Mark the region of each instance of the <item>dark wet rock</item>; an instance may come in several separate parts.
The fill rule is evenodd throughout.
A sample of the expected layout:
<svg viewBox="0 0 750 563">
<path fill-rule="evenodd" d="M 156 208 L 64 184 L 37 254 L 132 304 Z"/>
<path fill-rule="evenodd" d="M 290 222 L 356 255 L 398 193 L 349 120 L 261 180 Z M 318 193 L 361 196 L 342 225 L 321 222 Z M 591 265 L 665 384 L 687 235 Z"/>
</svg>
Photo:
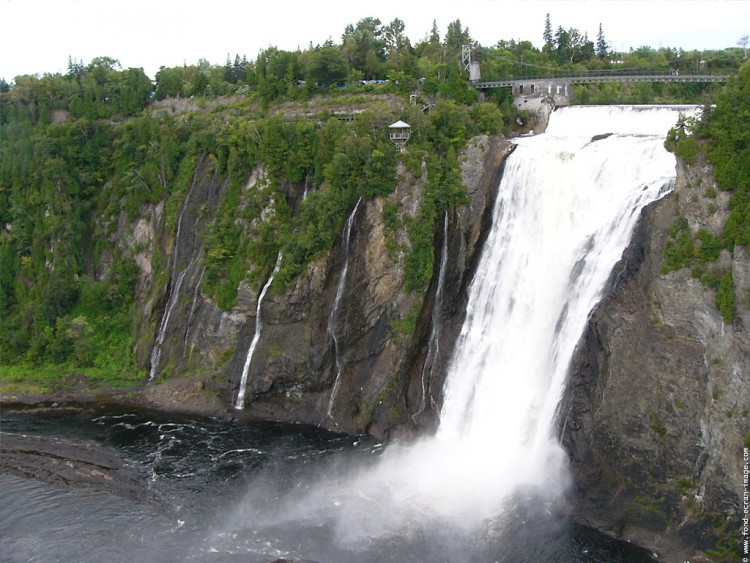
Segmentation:
<svg viewBox="0 0 750 563">
<path fill-rule="evenodd" d="M 87 442 L 82 442 L 47 436 L 36 436 L 21 434 L 0 433 L 0 471 L 55 484 L 69 486 L 87 485 L 101 488 L 116 495 L 159 504 L 158 500 L 146 489 L 144 477 L 138 468 L 123 459 L 112 450 Z"/>
<path fill-rule="evenodd" d="M 662 252 L 677 210 L 693 224 L 714 230 L 715 217 L 726 208 L 707 214 L 708 204 L 703 193 L 712 182 L 709 169 L 699 166 L 689 169 L 679 165 L 676 193 L 648 207 L 643 213 L 631 243 L 614 270 L 606 294 L 592 315 L 572 362 L 570 383 L 560 410 L 561 439 L 571 458 L 574 479 L 575 515 L 580 521 L 616 536 L 644 545 L 659 553 L 665 561 L 695 560 L 695 555 L 730 539 L 739 522 L 741 479 L 739 456 L 747 426 L 745 405 L 750 404 L 750 342 L 743 325 L 741 291 L 746 291 L 744 279 L 735 289 L 740 312 L 735 323 L 725 325 L 714 303 L 714 293 L 686 270 L 662 273 Z M 734 254 L 735 271 L 748 271 L 748 254 L 742 248 Z"/>
</svg>

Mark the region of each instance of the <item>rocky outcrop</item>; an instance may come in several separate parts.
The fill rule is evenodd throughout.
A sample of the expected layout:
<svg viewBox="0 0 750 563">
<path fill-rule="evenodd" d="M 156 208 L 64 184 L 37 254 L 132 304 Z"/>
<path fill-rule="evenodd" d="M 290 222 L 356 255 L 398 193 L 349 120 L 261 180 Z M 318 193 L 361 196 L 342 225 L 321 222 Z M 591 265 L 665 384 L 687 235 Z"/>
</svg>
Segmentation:
<svg viewBox="0 0 750 563">
<path fill-rule="evenodd" d="M 68 440 L 56 437 L 5 433 L 0 434 L 0 471 L 60 485 L 79 485 L 92 486 L 119 496 L 160 504 L 158 499 L 148 489 L 144 484 L 144 477 L 136 466 L 121 458 L 116 452 L 89 442 Z"/>
<path fill-rule="evenodd" d="M 445 352 L 434 363 L 427 380 L 423 371 L 436 292 L 439 251 L 431 286 L 422 294 L 404 290 L 404 251 L 394 250 L 409 245 L 404 228 L 387 233 L 382 217 L 385 204 L 398 207 L 400 225 L 419 212 L 426 180 L 426 167 L 417 173 L 399 167 L 397 188 L 391 196 L 363 201 L 352 215 L 349 239 L 341 232 L 330 253 L 313 262 L 287 289 L 271 286 L 261 306 L 263 328 L 248 369 L 244 410 L 234 414 L 315 424 L 345 432 L 392 436 L 430 427 L 434 423 L 448 356 Z M 262 288 L 240 283 L 236 307 L 224 312 L 201 291 L 201 239 L 224 185 L 210 161 L 197 163 L 192 186 L 185 192 L 173 225 L 167 226 L 162 216 L 139 231 L 150 233 L 153 249 L 169 259 L 169 279 L 156 273 L 150 282 L 156 290 L 142 293 L 143 318 L 137 350 L 141 365 L 152 364 L 157 356 L 152 350 L 160 348 L 154 381 L 144 393 L 155 404 L 171 409 L 174 403 L 164 386 L 179 388 L 180 401 L 195 405 L 205 400 L 214 412 L 215 404 L 205 396 L 218 396 L 229 411 L 233 408 L 250 342 L 254 338 L 257 303 Z M 492 205 L 503 161 L 513 146 L 499 137 L 477 137 L 462 155 L 463 178 L 471 201 L 449 214 L 446 295 L 459 296 L 441 304 L 446 329 L 441 336 L 441 350 L 450 351 L 461 322 L 466 288 L 490 223 Z M 262 170 L 256 170 L 244 190 L 252 190 L 263 181 Z M 142 279 L 147 281 L 153 256 L 141 257 Z M 442 248 L 443 221 L 436 221 L 435 249 Z M 172 377 L 190 378 L 187 385 L 171 385 Z M 303 187 L 285 186 L 291 200 Z M 135 240 L 138 223 L 129 238 Z M 346 258 L 347 276 L 342 281 Z"/>
<path fill-rule="evenodd" d="M 682 561 L 708 549 L 718 556 L 738 540 L 743 437 L 748 428 L 748 406 L 750 402 L 750 346 L 747 321 L 748 254 L 744 248 L 736 248 L 733 257 L 721 256 L 719 262 L 734 263 L 737 316 L 732 324 L 725 324 L 714 303 L 715 295 L 686 269 L 663 274 L 662 257 L 669 230 L 679 213 L 686 218 L 694 231 L 701 226 L 718 234 L 727 203 L 714 184 L 708 167 L 679 165 L 675 193 L 645 209 L 632 242 L 613 272 L 608 292 L 592 315 L 573 362 L 570 387 L 561 407 L 561 437 L 572 459 L 575 487 L 573 493 L 576 517 L 588 524 L 653 549 L 668 561 Z"/>
</svg>

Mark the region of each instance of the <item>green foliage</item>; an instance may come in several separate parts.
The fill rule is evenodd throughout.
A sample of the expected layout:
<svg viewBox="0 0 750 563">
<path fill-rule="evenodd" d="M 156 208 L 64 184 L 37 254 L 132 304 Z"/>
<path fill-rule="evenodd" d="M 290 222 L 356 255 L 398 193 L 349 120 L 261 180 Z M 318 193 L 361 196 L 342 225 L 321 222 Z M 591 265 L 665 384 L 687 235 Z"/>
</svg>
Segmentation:
<svg viewBox="0 0 750 563">
<path fill-rule="evenodd" d="M 474 122 L 481 133 L 488 135 L 495 135 L 501 133 L 503 129 L 503 115 L 499 108 L 494 104 L 488 103 L 481 103 L 472 108 L 471 114 Z"/>
<path fill-rule="evenodd" d="M 721 241 L 706 229 L 701 227 L 693 237 L 686 219 L 680 215 L 671 228 L 664 249 L 662 268 L 662 272 L 666 273 L 688 267 L 692 267 L 692 276 L 701 280 L 706 286 L 716 290 L 715 305 L 726 322 L 731 322 L 735 310 L 734 287 L 731 267 L 723 272 L 716 268 L 707 267 L 710 263 L 715 262 L 719 257 L 722 247 Z"/>
<path fill-rule="evenodd" d="M 396 233 L 402 224 L 399 218 L 399 206 L 397 202 L 391 201 L 385 201 L 383 205 L 382 216 L 382 220 L 384 228 L 386 240 L 386 249 L 391 257 L 395 257 L 398 250 L 398 245 L 396 241 Z"/>
<path fill-rule="evenodd" d="M 689 118 L 681 114 L 676 125 L 668 133 L 665 142 L 665 147 L 669 150 L 673 152 L 685 162 L 690 165 L 695 164 L 699 148 L 699 146 L 693 131 L 697 121 L 693 118 Z"/>
<path fill-rule="evenodd" d="M 746 62 L 740 69 L 736 78 L 732 78 L 718 97 L 715 106 L 706 106 L 702 119 L 698 122 L 681 119 L 668 135 L 666 146 L 689 164 L 695 163 L 699 151 L 704 152 L 713 166 L 714 174 L 720 189 L 732 192 L 729 205 L 730 215 L 723 227 L 722 238 L 718 239 L 705 229 L 700 230 L 695 234 L 696 245 L 684 219 L 679 218 L 673 227 L 665 247 L 663 269 L 665 273 L 671 270 L 692 266 L 694 275 L 716 291 L 716 305 L 725 322 L 731 322 L 736 308 L 732 268 L 722 272 L 704 266 L 717 259 L 722 248 L 733 249 L 736 244 L 750 245 L 750 126 L 750 63 Z M 717 194 L 711 187 L 706 192 L 707 197 L 715 198 Z"/>
<path fill-rule="evenodd" d="M 660 438 L 664 438 L 667 433 L 667 429 L 664 427 L 654 418 L 651 422 L 650 427 Z"/>
<path fill-rule="evenodd" d="M 424 200 L 416 217 L 407 217 L 406 225 L 411 247 L 406 257 L 404 266 L 405 274 L 405 286 L 408 291 L 415 292 L 420 292 L 424 290 L 432 277 L 435 258 L 433 242 L 436 213 L 435 205 Z"/>
<path fill-rule="evenodd" d="M 422 304 L 421 299 L 416 299 L 403 319 L 396 318 L 392 320 L 392 326 L 395 338 L 410 337 L 414 332 Z"/>
<path fill-rule="evenodd" d="M 677 493 L 681 496 L 686 496 L 694 487 L 693 482 L 689 479 L 680 479 L 676 485 L 676 489 Z"/>
<path fill-rule="evenodd" d="M 725 322 L 731 323 L 735 310 L 734 287 L 732 271 L 730 267 L 724 274 L 720 280 L 715 299 L 715 303 Z"/>
<path fill-rule="evenodd" d="M 703 149 L 713 168 L 715 177 L 720 189 L 731 192 L 730 205 L 730 216 L 724 225 L 723 236 L 726 246 L 731 249 L 737 244 L 750 245 L 750 132 L 750 62 L 746 62 L 740 69 L 736 77 L 731 78 L 724 89 L 717 98 L 715 105 L 706 106 L 702 120 L 695 126 L 695 133 L 703 142 Z"/>
<path fill-rule="evenodd" d="M 680 215 L 670 229 L 668 238 L 665 244 L 663 257 L 662 272 L 666 273 L 680 269 L 692 265 L 694 259 L 696 255 L 695 244 L 686 218 Z"/>
</svg>

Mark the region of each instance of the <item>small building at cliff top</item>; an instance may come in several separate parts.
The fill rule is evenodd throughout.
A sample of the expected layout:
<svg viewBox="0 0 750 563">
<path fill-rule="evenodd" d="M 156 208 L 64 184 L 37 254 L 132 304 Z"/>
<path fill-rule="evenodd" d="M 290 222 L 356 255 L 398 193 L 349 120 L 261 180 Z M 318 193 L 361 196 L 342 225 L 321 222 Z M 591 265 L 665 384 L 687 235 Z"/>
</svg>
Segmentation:
<svg viewBox="0 0 750 563">
<path fill-rule="evenodd" d="M 410 125 L 400 120 L 389 126 L 390 132 L 390 138 L 401 152 L 404 152 L 404 147 L 410 136 Z"/>
</svg>

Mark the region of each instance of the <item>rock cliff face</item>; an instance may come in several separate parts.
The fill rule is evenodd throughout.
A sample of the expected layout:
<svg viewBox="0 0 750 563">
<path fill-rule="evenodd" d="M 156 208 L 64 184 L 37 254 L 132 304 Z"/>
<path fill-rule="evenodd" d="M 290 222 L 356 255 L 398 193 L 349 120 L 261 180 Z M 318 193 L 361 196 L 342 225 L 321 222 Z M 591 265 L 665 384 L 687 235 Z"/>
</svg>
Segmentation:
<svg viewBox="0 0 750 563">
<path fill-rule="evenodd" d="M 645 210 L 633 240 L 613 273 L 609 291 L 591 317 L 572 366 L 571 383 L 561 409 L 561 437 L 571 457 L 575 480 L 576 515 L 589 524 L 654 549 L 668 560 L 679 561 L 708 549 L 720 553 L 738 539 L 737 529 L 741 512 L 742 454 L 743 433 L 747 430 L 750 399 L 750 350 L 747 327 L 748 254 L 738 247 L 733 258 L 723 254 L 718 262 L 734 262 L 735 301 L 740 305 L 733 324 L 725 324 L 714 303 L 715 294 L 685 270 L 662 274 L 662 256 L 668 233 L 680 211 L 694 231 L 700 226 L 719 234 L 727 201 L 706 196 L 718 193 L 709 167 L 679 165 L 675 192 Z"/>
<path fill-rule="evenodd" d="M 445 328 L 440 337 L 442 354 L 424 370 L 437 287 L 437 274 L 423 295 L 404 290 L 404 253 L 389 251 L 388 236 L 395 236 L 398 247 L 409 243 L 403 230 L 388 234 L 381 216 L 387 200 L 398 206 L 401 222 L 418 212 L 426 179 L 425 168 L 418 175 L 400 168 L 398 187 L 391 196 L 363 201 L 352 214 L 349 238 L 342 231 L 330 253 L 311 264 L 286 290 L 271 286 L 261 306 L 262 331 L 249 366 L 243 414 L 279 420 L 312 423 L 340 431 L 388 436 L 430 427 L 434 421 L 448 355 L 460 325 L 466 288 L 486 231 L 503 162 L 513 146 L 501 138 L 478 137 L 462 155 L 463 176 L 471 201 L 448 215 L 448 230 L 436 229 L 435 247 L 440 249 L 447 234 L 446 302 L 438 303 Z M 211 220 L 224 183 L 208 160 L 197 163 L 192 185 L 184 191 L 173 225 L 166 225 L 162 206 L 148 211 L 149 220 L 136 223 L 132 232 L 121 233 L 122 245 L 137 251 L 141 268 L 141 319 L 137 353 L 140 364 L 152 367 L 153 380 L 146 393 L 154 402 L 168 408 L 200 407 L 202 401 L 212 402 L 217 395 L 228 410 L 234 405 L 247 353 L 255 332 L 257 301 L 262 289 L 241 283 L 235 308 L 222 312 L 202 291 L 201 241 L 207 222 Z M 256 189 L 265 179 L 260 167 L 248 181 L 245 191 Z M 151 267 L 156 255 L 168 256 L 168 266 Z M 301 194 L 302 186 L 286 186 L 292 200 Z M 436 253 L 435 272 L 439 269 L 440 252 Z"/>
</svg>

